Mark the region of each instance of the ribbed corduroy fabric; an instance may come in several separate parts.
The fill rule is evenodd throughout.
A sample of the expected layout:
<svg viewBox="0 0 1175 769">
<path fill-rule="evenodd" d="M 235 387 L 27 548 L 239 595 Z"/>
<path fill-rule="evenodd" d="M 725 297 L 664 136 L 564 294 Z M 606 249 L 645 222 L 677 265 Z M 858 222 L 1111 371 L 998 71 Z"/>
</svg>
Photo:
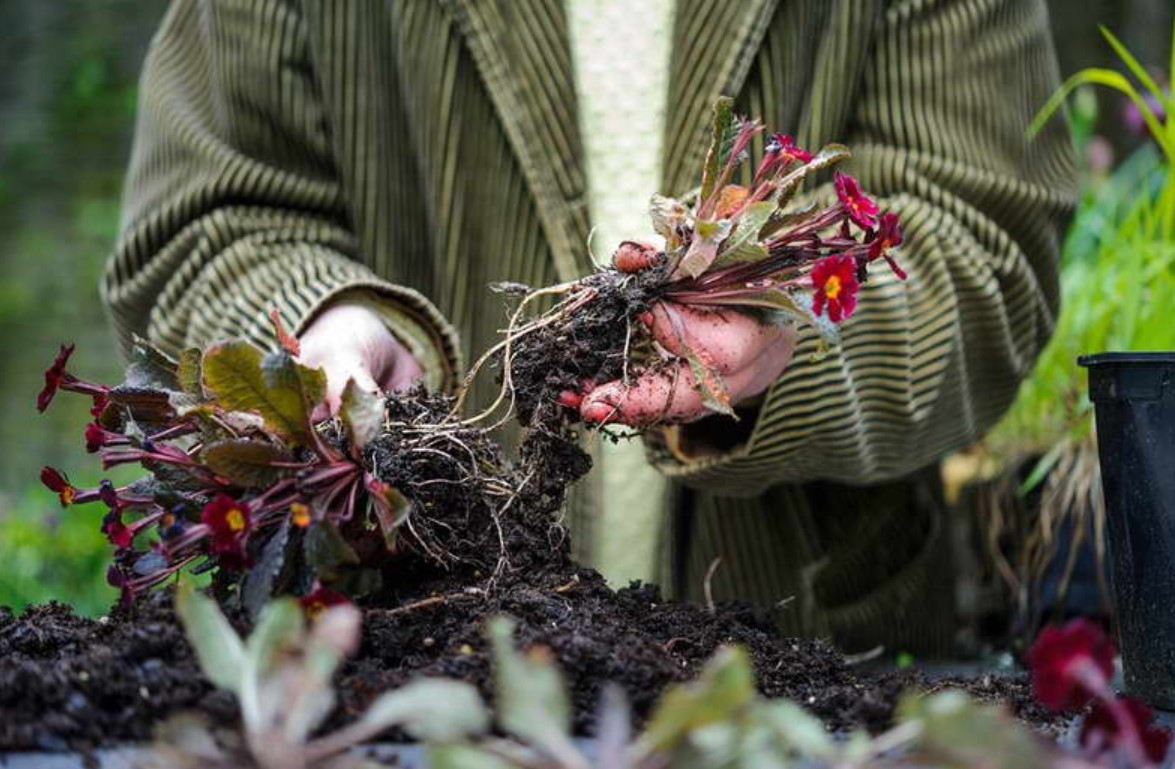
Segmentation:
<svg viewBox="0 0 1175 769">
<path fill-rule="evenodd" d="M 836 139 L 854 148 L 850 171 L 905 223 L 905 284 L 881 274 L 865 288 L 841 348 L 817 361 L 806 337 L 791 368 L 767 394 L 745 443 L 718 455 L 686 461 L 662 453 L 664 471 L 690 487 L 672 517 L 672 577 L 684 592 L 697 591 L 708 562 L 723 557 L 712 586 L 717 597 L 747 596 L 768 604 L 792 598 L 779 612 L 787 630 L 831 634 L 853 648 L 876 642 L 909 649 L 942 649 L 950 631 L 914 620 L 921 615 L 949 616 L 950 582 L 932 564 L 950 557 L 940 508 L 926 483 L 896 481 L 982 434 L 1003 412 L 1051 331 L 1058 301 L 1056 267 L 1062 224 L 1075 196 L 1068 139 L 1059 122 L 1031 143 L 1023 129 L 1059 81 L 1042 0 L 679 0 L 672 48 L 664 163 L 666 193 L 695 186 L 711 102 L 722 92 L 736 95 L 740 109 L 814 147 Z M 451 384 L 465 350 L 486 350 L 505 316 L 502 302 L 484 287 L 497 279 L 541 285 L 588 271 L 585 193 L 566 18 L 559 0 L 175 0 L 147 57 L 121 237 L 102 289 L 119 335 L 142 334 L 171 349 L 237 335 L 268 344 L 267 309 L 276 304 L 290 326 L 301 329 L 324 304 L 360 292 L 386 303 L 398 334 L 435 352 L 436 382 Z M 797 486 L 820 479 L 858 486 Z"/>
</svg>

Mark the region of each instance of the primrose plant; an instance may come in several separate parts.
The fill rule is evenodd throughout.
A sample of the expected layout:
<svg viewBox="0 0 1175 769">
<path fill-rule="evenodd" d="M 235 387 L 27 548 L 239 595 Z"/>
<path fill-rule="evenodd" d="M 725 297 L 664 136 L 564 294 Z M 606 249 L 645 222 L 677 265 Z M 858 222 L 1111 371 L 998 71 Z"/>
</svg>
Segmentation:
<svg viewBox="0 0 1175 769">
<path fill-rule="evenodd" d="M 235 695 L 240 703 L 243 743 L 215 731 L 194 715 L 178 716 L 161 725 L 152 760 L 161 767 L 239 767 L 253 765 L 266 769 L 358 769 L 369 764 L 347 750 L 395 726 L 417 739 L 442 744 L 485 733 L 490 724 L 476 689 L 467 683 L 438 679 L 422 679 L 377 698 L 359 720 L 335 732 L 313 737 L 336 703 L 331 680 L 343 660 L 358 648 L 361 613 L 347 602 L 326 608 L 309 620 L 297 601 L 288 597 L 268 603 L 248 640 L 243 642 L 213 601 L 184 585 L 177 595 L 177 610 L 205 674 L 214 685 Z"/>
<path fill-rule="evenodd" d="M 113 387 L 85 382 L 67 370 L 73 346 L 64 346 L 48 371 L 37 404 L 42 412 L 61 390 L 91 397 L 93 420 L 84 430 L 86 449 L 99 455 L 103 468 L 139 463 L 151 476 L 119 488 L 105 481 L 96 489 L 77 489 L 61 471 L 46 466 L 40 475 L 45 486 L 57 493 L 63 506 L 94 502 L 107 506 L 101 528 L 116 550 L 108 578 L 126 600 L 188 567 L 196 571 L 215 569 L 237 581 L 240 597 L 254 614 L 273 592 L 308 593 L 318 581 L 357 597 L 375 586 L 376 571 L 364 565 L 353 544 L 380 541 L 386 553 L 395 549 L 397 532 L 414 508 L 408 499 L 363 464 L 363 452 L 385 423 L 384 399 L 349 382 L 343 395 L 339 420 L 320 426 L 311 422 L 312 409 L 324 398 L 325 374 L 297 362 L 298 342 L 283 330 L 275 312 L 273 317 L 281 348 L 267 354 L 243 340 L 216 344 L 204 350 L 188 349 L 176 361 L 142 340 L 136 342 L 125 383 Z"/>
</svg>

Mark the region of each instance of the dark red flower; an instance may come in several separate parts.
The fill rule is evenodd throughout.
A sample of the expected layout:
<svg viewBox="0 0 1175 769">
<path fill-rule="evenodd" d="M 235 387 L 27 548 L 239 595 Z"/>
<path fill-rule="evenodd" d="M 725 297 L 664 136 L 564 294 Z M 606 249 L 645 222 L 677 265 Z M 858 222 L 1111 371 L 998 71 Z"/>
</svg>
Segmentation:
<svg viewBox="0 0 1175 769">
<path fill-rule="evenodd" d="M 898 278 L 902 280 L 906 279 L 907 275 L 898 265 L 889 252 L 904 243 L 904 237 L 896 214 L 888 211 L 881 215 L 878 228 L 869 242 L 868 259 L 872 261 L 880 258 L 885 260 Z"/>
<path fill-rule="evenodd" d="M 112 512 L 105 517 L 102 527 L 102 531 L 106 536 L 109 542 L 120 549 L 131 547 L 136 531 L 122 522 L 121 517 L 117 512 Z"/>
<path fill-rule="evenodd" d="M 1094 695 L 1107 686 L 1114 669 L 1115 646 L 1100 627 L 1087 620 L 1079 618 L 1059 627 L 1053 626 L 1043 629 L 1027 655 L 1027 661 L 1032 673 L 1032 682 L 1036 698 L 1047 707 L 1054 710 L 1076 709 L 1085 706 Z"/>
<path fill-rule="evenodd" d="M 1095 702 L 1090 712 L 1083 721 L 1079 737 L 1080 744 L 1088 752 L 1099 755 L 1122 745 L 1129 737 L 1123 734 L 1119 717 L 1123 715 L 1133 726 L 1147 759 L 1156 765 L 1162 763 L 1166 756 L 1172 739 L 1171 730 L 1154 723 L 1154 712 L 1148 705 L 1134 698 L 1124 696 L 1117 699 L 1118 716 L 1115 715 L 1115 707 L 1100 700 Z"/>
<path fill-rule="evenodd" d="M 108 433 L 95 423 L 91 422 L 86 426 L 84 434 L 85 444 L 87 452 L 91 453 L 95 453 L 106 444 L 108 437 Z"/>
<path fill-rule="evenodd" d="M 827 311 L 828 318 L 834 322 L 839 322 L 851 316 L 856 306 L 856 298 L 859 287 L 855 260 L 850 256 L 841 255 L 823 258 L 814 264 L 810 275 L 815 291 L 812 310 L 817 317 Z"/>
<path fill-rule="evenodd" d="M 879 208 L 876 202 L 866 195 L 855 178 L 838 170 L 835 175 L 835 186 L 839 200 L 844 207 L 849 218 L 863 229 L 868 230 L 877 228 Z"/>
<path fill-rule="evenodd" d="M 57 493 L 63 508 L 73 503 L 77 494 L 77 489 L 69 481 L 65 474 L 49 466 L 44 466 L 41 471 L 40 476 L 41 481 L 48 489 Z"/>
<path fill-rule="evenodd" d="M 795 144 L 795 138 L 788 134 L 774 133 L 766 148 L 766 153 L 777 153 L 782 162 L 795 161 L 808 164 L 813 158 L 813 154 Z"/>
<path fill-rule="evenodd" d="M 202 522 L 209 527 L 212 552 L 218 555 L 227 556 L 235 562 L 244 557 L 244 544 L 251 528 L 250 509 L 244 501 L 237 500 L 225 494 L 219 494 L 204 507 L 201 514 Z"/>
<path fill-rule="evenodd" d="M 37 409 L 41 412 L 45 411 L 60 387 L 64 378 L 68 376 L 64 370 L 75 348 L 73 344 L 69 345 L 62 345 L 60 351 L 52 364 L 44 373 L 45 384 L 37 398 Z"/>
<path fill-rule="evenodd" d="M 108 395 L 104 391 L 92 394 L 93 404 L 90 411 L 91 416 L 95 419 L 99 419 L 109 402 Z"/>
<path fill-rule="evenodd" d="M 315 619 L 328 609 L 334 606 L 351 603 L 345 595 L 329 588 L 324 587 L 316 582 L 312 590 L 299 599 L 305 614 L 311 619 Z"/>
</svg>

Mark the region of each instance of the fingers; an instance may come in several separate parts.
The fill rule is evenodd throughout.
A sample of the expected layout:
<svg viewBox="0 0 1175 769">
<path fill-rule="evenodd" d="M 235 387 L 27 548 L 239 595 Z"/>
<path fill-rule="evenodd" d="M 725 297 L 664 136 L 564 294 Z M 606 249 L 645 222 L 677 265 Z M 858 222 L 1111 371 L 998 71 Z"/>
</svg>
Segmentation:
<svg viewBox="0 0 1175 769">
<path fill-rule="evenodd" d="M 599 424 L 620 423 L 635 426 L 645 426 L 659 421 L 676 422 L 691 421 L 703 415 L 706 411 L 688 364 L 677 363 L 662 371 L 643 374 L 629 387 L 619 380 L 608 383 L 594 389 L 580 403 L 580 414 L 586 422 Z"/>
<path fill-rule="evenodd" d="M 711 311 L 692 308 L 669 302 L 658 302 L 649 315 L 651 332 L 658 343 L 675 356 L 685 357 L 689 351 L 704 351 L 712 365 L 722 374 L 732 374 L 752 364 L 765 348 L 774 345 L 784 338 L 786 331 L 777 326 L 764 323 L 744 313 L 733 310 Z"/>
</svg>

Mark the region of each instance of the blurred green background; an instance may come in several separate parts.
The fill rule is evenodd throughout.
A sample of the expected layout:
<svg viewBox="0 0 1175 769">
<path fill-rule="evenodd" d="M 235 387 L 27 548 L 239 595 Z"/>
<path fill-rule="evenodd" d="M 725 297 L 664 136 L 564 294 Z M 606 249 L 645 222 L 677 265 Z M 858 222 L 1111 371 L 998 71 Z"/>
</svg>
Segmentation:
<svg viewBox="0 0 1175 769">
<path fill-rule="evenodd" d="M 33 408 L 44 370 L 62 341 L 78 344 L 71 369 L 97 381 L 117 381 L 121 368 L 96 291 L 102 264 L 117 234 L 122 177 L 133 131 L 138 71 L 151 36 L 167 4 L 129 0 L 0 0 L 0 45 L 5 65 L 0 71 L 0 325 L 0 604 L 16 607 L 51 599 L 66 600 L 88 615 L 104 613 L 115 596 L 103 579 L 109 549 L 97 529 L 99 510 L 83 508 L 63 510 L 37 480 L 44 463 L 61 468 L 79 485 L 95 484 L 103 475 L 84 450 L 80 433 L 88 418 L 86 400 L 62 396 L 44 416 Z M 1116 31 L 1144 64 L 1166 65 L 1174 7 L 1170 0 L 1050 0 L 1063 74 L 1088 66 L 1112 64 L 1114 56 L 1095 26 L 1102 22 Z M 1122 118 L 1125 100 L 1112 93 L 1090 96 L 1079 141 L 1094 171 L 1087 173 L 1086 209 L 1096 209 L 1108 186 L 1100 182 L 1112 166 L 1147 141 Z"/>
</svg>

